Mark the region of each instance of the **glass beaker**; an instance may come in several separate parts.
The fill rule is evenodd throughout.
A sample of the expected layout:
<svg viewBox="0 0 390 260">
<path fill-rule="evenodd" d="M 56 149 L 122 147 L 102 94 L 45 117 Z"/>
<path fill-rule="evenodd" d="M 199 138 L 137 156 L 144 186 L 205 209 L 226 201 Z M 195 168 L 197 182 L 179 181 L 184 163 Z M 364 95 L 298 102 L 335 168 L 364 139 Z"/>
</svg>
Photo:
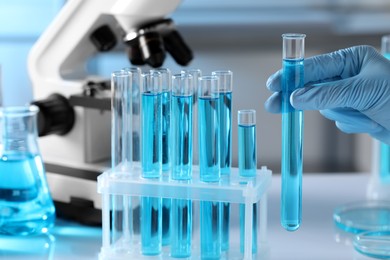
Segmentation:
<svg viewBox="0 0 390 260">
<path fill-rule="evenodd" d="M 55 218 L 55 208 L 49 191 L 44 168 L 37 142 L 37 119 L 38 107 L 34 106 L 10 107 L 0 109 L 0 130 L 1 134 L 0 149 L 0 234 L 15 235 L 24 235 L 46 233 L 50 227 L 54 224 Z"/>
</svg>

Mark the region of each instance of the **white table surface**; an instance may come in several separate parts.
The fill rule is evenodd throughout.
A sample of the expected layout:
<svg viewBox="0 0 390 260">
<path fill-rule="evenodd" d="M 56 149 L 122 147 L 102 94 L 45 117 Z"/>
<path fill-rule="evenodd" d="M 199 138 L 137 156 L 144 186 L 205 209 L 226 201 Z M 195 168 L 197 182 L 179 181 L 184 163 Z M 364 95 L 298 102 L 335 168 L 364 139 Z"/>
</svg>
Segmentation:
<svg viewBox="0 0 390 260">
<path fill-rule="evenodd" d="M 356 252 L 348 241 L 349 239 L 339 232 L 334 226 L 332 215 L 334 208 L 345 203 L 365 200 L 367 185 L 369 178 L 369 174 L 304 174 L 303 181 L 303 211 L 301 228 L 294 232 L 287 232 L 281 227 L 279 214 L 280 210 L 280 175 L 274 174 L 271 187 L 268 194 L 268 234 L 269 251 L 266 259 L 279 260 L 291 259 L 308 260 L 346 260 L 350 259 L 357 260 L 371 259 Z M 52 233 L 52 237 L 40 237 L 23 240 L 11 239 L 7 237 L 0 237 L 0 259 L 21 259 L 25 260 L 34 259 L 68 259 L 83 260 L 98 259 L 98 255 L 101 245 L 101 229 L 82 226 L 71 222 L 59 220 Z"/>
</svg>

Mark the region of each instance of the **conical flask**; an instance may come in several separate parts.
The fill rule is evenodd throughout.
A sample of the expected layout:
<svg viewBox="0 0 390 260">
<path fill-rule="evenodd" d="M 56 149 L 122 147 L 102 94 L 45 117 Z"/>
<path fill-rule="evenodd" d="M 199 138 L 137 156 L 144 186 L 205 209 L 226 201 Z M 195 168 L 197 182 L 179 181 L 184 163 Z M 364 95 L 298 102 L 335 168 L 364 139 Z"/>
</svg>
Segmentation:
<svg viewBox="0 0 390 260">
<path fill-rule="evenodd" d="M 35 106 L 28 106 L 24 107 L 9 107 L 0 109 L 0 131 L 1 137 L 0 142 L 0 234 L 15 235 L 24 235 L 44 233 L 54 224 L 55 218 L 55 210 L 46 179 L 44 167 L 41 157 L 37 141 L 37 118 L 38 108 Z"/>
</svg>

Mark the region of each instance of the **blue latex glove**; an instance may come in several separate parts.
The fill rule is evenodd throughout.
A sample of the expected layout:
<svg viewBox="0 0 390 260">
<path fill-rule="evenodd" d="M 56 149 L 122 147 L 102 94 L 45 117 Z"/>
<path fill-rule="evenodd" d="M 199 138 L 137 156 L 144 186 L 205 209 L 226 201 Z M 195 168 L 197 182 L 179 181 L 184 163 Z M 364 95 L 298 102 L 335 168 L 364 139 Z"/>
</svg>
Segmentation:
<svg viewBox="0 0 390 260">
<path fill-rule="evenodd" d="M 329 119 L 336 121 L 336 126 L 345 133 L 367 133 L 377 139 L 390 145 L 390 61 L 385 58 L 372 47 L 368 46 L 356 46 L 331 53 L 312 57 L 305 60 L 304 88 L 296 90 L 290 95 L 290 101 L 293 107 L 300 110 L 319 110 L 322 115 Z M 265 108 L 270 112 L 281 113 L 281 78 L 282 72 L 278 71 L 267 80 L 267 88 L 275 93 L 265 102 Z"/>
</svg>

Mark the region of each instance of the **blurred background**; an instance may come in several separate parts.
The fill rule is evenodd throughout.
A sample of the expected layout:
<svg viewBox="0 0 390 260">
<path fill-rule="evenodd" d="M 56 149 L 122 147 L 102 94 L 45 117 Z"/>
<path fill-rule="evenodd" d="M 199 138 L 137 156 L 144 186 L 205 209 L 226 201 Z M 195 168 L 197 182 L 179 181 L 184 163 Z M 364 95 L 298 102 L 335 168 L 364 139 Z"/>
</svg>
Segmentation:
<svg viewBox="0 0 390 260">
<path fill-rule="evenodd" d="M 269 166 L 276 173 L 280 172 L 281 136 L 281 116 L 266 113 L 263 105 L 270 93 L 264 86 L 269 75 L 281 68 L 282 48 L 282 33 L 293 32 L 306 34 L 306 57 L 356 45 L 369 44 L 379 49 L 381 36 L 390 33 L 390 2 L 385 0 L 271 0 L 210 1 L 204 0 L 184 0 L 179 8 L 172 16 L 184 38 L 193 50 L 195 57 L 189 67 L 202 69 L 204 75 L 218 69 L 231 69 L 234 74 L 233 99 L 233 165 L 237 166 L 237 140 L 236 136 L 237 110 L 251 108 L 257 111 L 258 164 Z M 25 104 L 33 100 L 33 93 L 27 71 L 27 56 L 31 47 L 66 1 L 62 0 L 19 0 L 7 1 L 1 0 L 0 5 L 0 53 L 2 100 L 4 106 Z M 323 118 L 318 112 L 309 111 L 305 113 L 304 148 L 304 173 L 326 172 L 330 173 L 345 172 L 366 172 L 370 170 L 371 158 L 371 139 L 366 135 L 348 135 L 341 132 L 335 127 L 334 123 Z M 122 48 L 118 47 L 115 52 L 99 55 L 89 61 L 88 68 L 92 73 L 109 77 L 111 72 L 130 65 Z M 175 73 L 182 69 L 168 56 L 164 65 Z"/>
</svg>

